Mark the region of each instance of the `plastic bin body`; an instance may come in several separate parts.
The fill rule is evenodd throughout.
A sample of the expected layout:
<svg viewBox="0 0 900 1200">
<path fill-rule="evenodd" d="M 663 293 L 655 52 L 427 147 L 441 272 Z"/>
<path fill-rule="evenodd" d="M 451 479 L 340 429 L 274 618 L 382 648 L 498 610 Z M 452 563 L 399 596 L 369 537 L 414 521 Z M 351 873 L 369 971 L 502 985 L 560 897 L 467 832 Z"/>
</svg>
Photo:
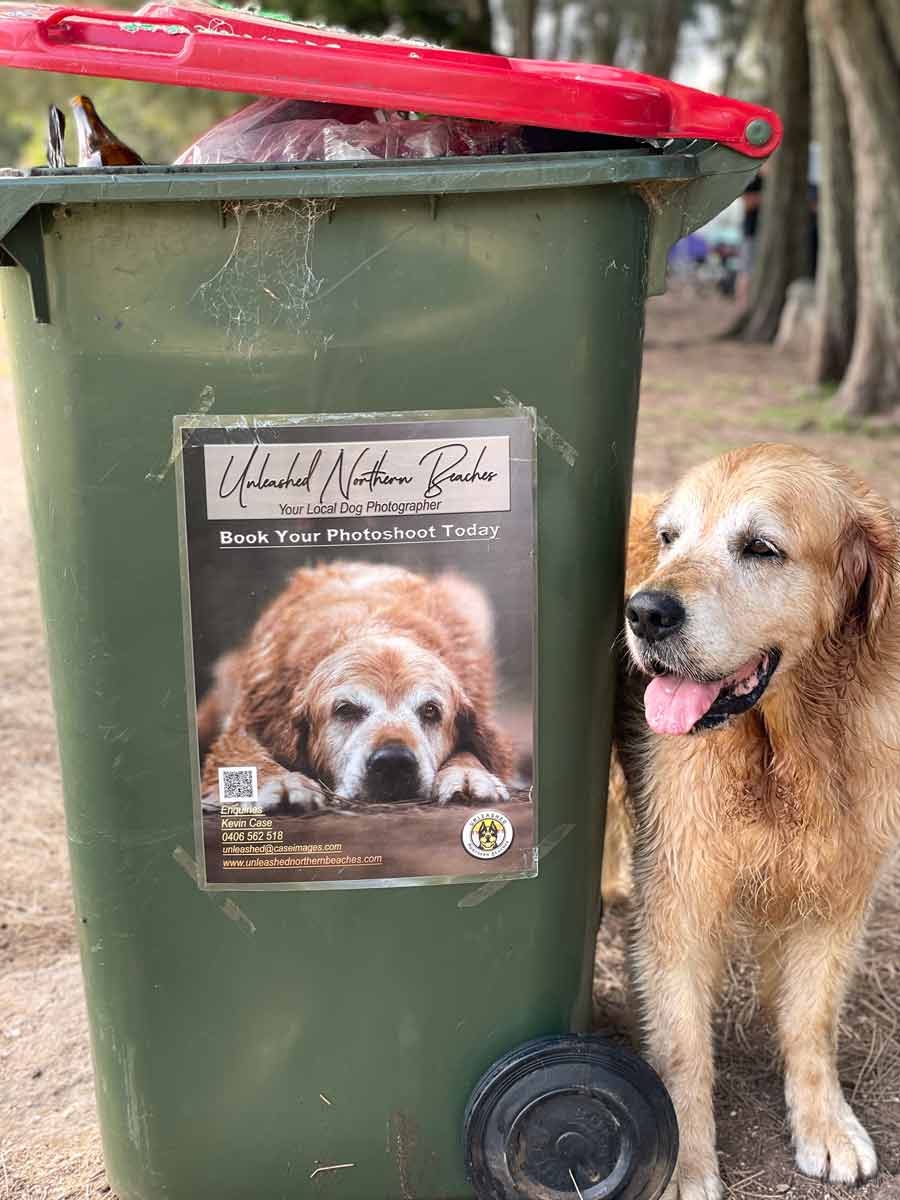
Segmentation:
<svg viewBox="0 0 900 1200">
<path fill-rule="evenodd" d="M 0 270 L 51 659 L 76 903 L 104 1148 L 111 1186 L 121 1200 L 239 1200 L 325 1194 L 356 1200 L 468 1197 L 460 1141 L 466 1097 L 484 1068 L 520 1040 L 588 1027 L 613 692 L 613 645 L 619 613 L 651 232 L 650 209 L 633 181 L 649 169 L 640 154 L 533 162 L 532 184 L 516 165 L 485 167 L 475 192 L 453 165 L 229 174 L 230 199 L 245 198 L 238 211 L 201 191 L 202 173 L 124 175 L 129 198 L 106 199 L 104 180 L 49 179 L 19 241 L 44 254 L 47 323 L 35 321 L 32 289 L 40 293 L 40 268 Z M 516 402 L 538 410 L 538 804 L 541 850 L 538 878 L 507 883 L 333 892 L 203 893 L 192 876 L 193 822 L 172 443 L 172 416 L 193 412 L 265 414 L 455 411 Z M 725 189 L 736 195 L 753 163 L 741 161 Z M 221 269 L 242 255 L 240 278 Z"/>
</svg>

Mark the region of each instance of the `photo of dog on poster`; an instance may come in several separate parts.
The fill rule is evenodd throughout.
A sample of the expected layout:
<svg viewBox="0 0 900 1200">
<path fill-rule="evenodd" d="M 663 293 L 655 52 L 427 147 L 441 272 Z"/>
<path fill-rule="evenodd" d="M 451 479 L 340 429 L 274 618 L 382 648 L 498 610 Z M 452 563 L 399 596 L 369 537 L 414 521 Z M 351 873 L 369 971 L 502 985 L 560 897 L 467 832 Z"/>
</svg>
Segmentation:
<svg viewBox="0 0 900 1200">
<path fill-rule="evenodd" d="M 219 771 L 236 763 L 256 766 L 259 804 L 266 810 L 300 813 L 322 810 L 333 802 L 390 804 L 405 801 L 496 805 L 508 799 L 514 766 L 513 741 L 497 720 L 493 612 L 484 589 L 450 570 L 433 577 L 389 565 L 369 562 L 347 562 L 300 568 L 262 614 L 243 645 L 215 663 L 212 684 L 198 706 L 204 804 L 220 802 Z"/>
</svg>

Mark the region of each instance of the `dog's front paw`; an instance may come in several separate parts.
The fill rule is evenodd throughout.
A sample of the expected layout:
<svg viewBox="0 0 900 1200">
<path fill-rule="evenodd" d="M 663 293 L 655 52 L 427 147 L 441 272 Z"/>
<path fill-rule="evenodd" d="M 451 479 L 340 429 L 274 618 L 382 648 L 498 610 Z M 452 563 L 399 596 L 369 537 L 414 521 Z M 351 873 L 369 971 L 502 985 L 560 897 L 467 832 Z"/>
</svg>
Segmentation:
<svg viewBox="0 0 900 1200">
<path fill-rule="evenodd" d="M 686 1170 L 677 1169 L 663 1195 L 662 1200 L 720 1200 L 724 1193 L 723 1184 L 717 1172 L 693 1173 Z"/>
<path fill-rule="evenodd" d="M 448 765 L 437 774 L 433 790 L 433 798 L 440 804 L 446 804 L 454 800 L 487 805 L 500 803 L 509 799 L 508 790 L 501 780 L 480 766 L 456 765 Z"/>
<path fill-rule="evenodd" d="M 303 774 L 296 772 L 285 773 L 268 778 L 258 789 L 258 802 L 265 812 L 280 812 L 290 814 L 305 814 L 323 810 L 327 805 L 327 799 L 319 784 Z"/>
<path fill-rule="evenodd" d="M 855 1184 L 871 1177 L 877 1172 L 877 1156 L 870 1137 L 847 1103 L 843 1100 L 838 1111 L 794 1119 L 794 1139 L 797 1166 L 803 1174 L 841 1184 Z"/>
</svg>

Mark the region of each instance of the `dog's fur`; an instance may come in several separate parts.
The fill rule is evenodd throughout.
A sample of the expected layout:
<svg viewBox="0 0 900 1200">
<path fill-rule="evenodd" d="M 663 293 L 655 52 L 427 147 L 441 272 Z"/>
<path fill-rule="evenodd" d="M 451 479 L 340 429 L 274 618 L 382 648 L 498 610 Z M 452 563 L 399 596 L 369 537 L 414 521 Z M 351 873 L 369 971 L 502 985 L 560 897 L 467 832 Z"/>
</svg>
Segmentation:
<svg viewBox="0 0 900 1200">
<path fill-rule="evenodd" d="M 406 768 L 414 782 L 406 796 L 395 789 L 388 798 L 495 803 L 506 798 L 512 751 L 493 716 L 494 674 L 491 613 L 484 595 L 475 585 L 451 573 L 432 579 L 388 566 L 362 563 L 301 568 L 263 613 L 242 648 L 225 656 L 216 666 L 213 685 L 198 708 L 205 802 L 218 802 L 218 767 L 251 764 L 258 769 L 260 803 L 267 808 L 290 808 L 307 811 L 325 807 L 331 797 L 362 802 L 387 798 L 373 792 L 372 756 L 387 747 L 406 755 Z"/>
<path fill-rule="evenodd" d="M 718 980 L 731 938 L 738 930 L 751 933 L 760 959 L 762 999 L 772 1016 L 784 1062 L 786 1099 L 798 1167 L 807 1174 L 846 1184 L 868 1177 L 877 1170 L 873 1144 L 843 1095 L 835 1062 L 838 1021 L 877 877 L 900 840 L 900 623 L 897 519 L 886 504 L 850 473 L 792 446 L 758 445 L 725 455 L 696 469 L 663 501 L 636 499 L 632 517 L 627 592 L 660 591 L 680 597 L 687 618 L 679 632 L 651 647 L 628 630 L 631 659 L 650 673 L 628 672 L 617 737 L 634 827 L 634 917 L 631 959 L 648 1053 L 671 1092 L 679 1120 L 682 1150 L 667 1200 L 717 1200 L 722 1194 L 715 1144 L 711 1018 Z M 726 676 L 774 647 L 782 657 L 756 705 L 713 729 L 668 737 L 650 732 L 640 699 L 651 675 L 666 670 L 702 681 Z M 747 538 L 768 538 L 781 552 L 777 558 L 749 558 Z M 621 813 L 612 826 L 621 842 Z"/>
</svg>

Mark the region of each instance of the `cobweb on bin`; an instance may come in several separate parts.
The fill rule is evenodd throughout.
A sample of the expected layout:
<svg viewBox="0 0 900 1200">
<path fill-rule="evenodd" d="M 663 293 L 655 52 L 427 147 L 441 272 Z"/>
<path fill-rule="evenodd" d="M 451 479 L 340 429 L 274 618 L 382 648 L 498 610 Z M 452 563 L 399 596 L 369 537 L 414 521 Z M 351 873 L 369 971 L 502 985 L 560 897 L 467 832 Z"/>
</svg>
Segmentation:
<svg viewBox="0 0 900 1200">
<path fill-rule="evenodd" d="M 225 219 L 234 222 L 235 232 L 232 248 L 219 270 L 196 289 L 191 301 L 199 301 L 215 322 L 226 329 L 229 337 L 241 353 L 251 357 L 261 336 L 278 328 L 299 332 L 310 320 L 310 307 L 324 282 L 313 271 L 311 256 L 315 227 L 332 209 L 332 201 L 314 199 L 230 202 L 223 208 Z"/>
</svg>

